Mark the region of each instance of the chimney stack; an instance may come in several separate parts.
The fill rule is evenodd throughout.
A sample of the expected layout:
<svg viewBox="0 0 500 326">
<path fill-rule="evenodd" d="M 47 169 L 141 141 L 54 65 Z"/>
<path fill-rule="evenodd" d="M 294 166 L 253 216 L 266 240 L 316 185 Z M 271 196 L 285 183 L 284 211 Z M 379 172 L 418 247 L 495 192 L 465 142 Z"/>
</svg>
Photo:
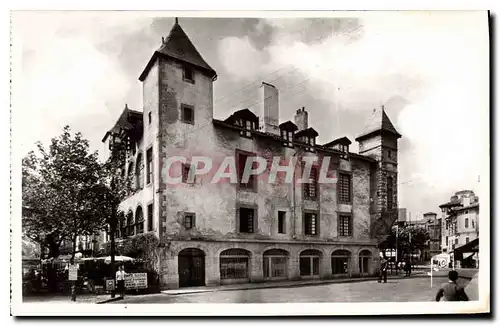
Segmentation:
<svg viewBox="0 0 500 326">
<path fill-rule="evenodd" d="M 278 89 L 274 86 L 268 83 L 262 82 L 261 89 L 261 105 L 260 124 L 263 132 L 279 135 L 280 134 L 279 127 L 279 94 Z"/>
<path fill-rule="evenodd" d="M 296 112 L 295 119 L 295 123 L 297 126 L 299 131 L 303 130 L 308 129 L 308 113 L 309 112 L 305 111 L 305 107 L 302 107 L 302 109 L 298 109 Z"/>
</svg>

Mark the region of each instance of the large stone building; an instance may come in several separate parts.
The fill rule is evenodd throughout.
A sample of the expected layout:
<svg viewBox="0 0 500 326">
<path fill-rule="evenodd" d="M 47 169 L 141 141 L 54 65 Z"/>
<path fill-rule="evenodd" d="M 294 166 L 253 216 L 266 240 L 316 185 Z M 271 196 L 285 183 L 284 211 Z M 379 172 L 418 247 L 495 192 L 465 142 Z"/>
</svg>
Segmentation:
<svg viewBox="0 0 500 326">
<path fill-rule="evenodd" d="M 426 260 L 431 258 L 433 256 L 441 253 L 441 232 L 442 234 L 441 225 L 441 218 L 438 218 L 436 213 L 433 212 L 423 213 L 425 224 L 425 228 L 429 235 L 429 240 L 428 251 L 429 255 L 426 258 Z"/>
<path fill-rule="evenodd" d="M 443 252 L 452 253 L 455 249 L 464 245 L 478 238 L 479 238 L 479 198 L 470 190 L 463 190 L 455 193 L 450 199 L 450 201 L 439 206 L 442 211 L 442 233 L 441 246 Z"/>
<path fill-rule="evenodd" d="M 126 225 L 121 226 L 120 237 L 131 236 L 135 233 L 154 232 L 160 240 L 160 274 L 163 287 L 174 288 L 188 286 L 287 279 L 349 277 L 376 273 L 378 259 L 377 243 L 387 234 L 398 215 L 397 168 L 399 135 L 382 108 L 373 110 L 365 129 L 357 139 L 360 154 L 349 152 L 350 139 L 344 137 L 319 146 L 316 141 L 318 134 L 309 124 L 307 111 L 303 107 L 297 110 L 293 122 L 280 118 L 279 91 L 272 85 L 263 82 L 260 117 L 247 109 L 237 110 L 225 120 L 213 119 L 213 84 L 217 77 L 216 73 L 204 60 L 176 20 L 169 35 L 151 58 L 139 78 L 143 86 L 143 112 L 126 108 L 111 131 L 123 130 L 133 145 L 128 155 L 125 171 L 134 181 L 135 190 L 120 206 L 127 215 Z M 338 181 L 334 184 L 317 183 L 319 164 L 311 169 L 312 183 L 271 183 L 258 176 L 242 183 L 240 161 L 254 155 L 303 161 L 314 156 L 331 158 L 328 173 Z M 209 156 L 216 165 L 228 157 L 236 158 L 238 182 L 210 182 L 209 174 L 190 179 L 194 156 Z M 169 184 L 167 178 L 181 176 L 181 184 Z M 169 161 L 174 156 L 188 157 L 185 163 Z M 304 166 L 296 164 L 300 171 Z"/>
</svg>

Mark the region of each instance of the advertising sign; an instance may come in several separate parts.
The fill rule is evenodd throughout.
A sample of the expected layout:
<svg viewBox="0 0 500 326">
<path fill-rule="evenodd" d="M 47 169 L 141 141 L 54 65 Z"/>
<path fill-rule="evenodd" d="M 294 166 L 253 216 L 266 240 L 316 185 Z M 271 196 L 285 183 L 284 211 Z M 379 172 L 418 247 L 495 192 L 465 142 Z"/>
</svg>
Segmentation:
<svg viewBox="0 0 500 326">
<path fill-rule="evenodd" d="M 147 273 L 130 273 L 125 276 L 125 288 L 128 289 L 146 289 L 147 287 Z"/>
<path fill-rule="evenodd" d="M 115 280 L 113 279 L 107 279 L 105 284 L 106 288 L 107 291 L 111 291 L 115 289 Z"/>
<path fill-rule="evenodd" d="M 68 276 L 68 280 L 72 281 L 76 281 L 78 277 L 78 265 L 76 264 L 72 264 L 74 265 L 69 265 L 68 269 L 69 273 Z"/>
</svg>

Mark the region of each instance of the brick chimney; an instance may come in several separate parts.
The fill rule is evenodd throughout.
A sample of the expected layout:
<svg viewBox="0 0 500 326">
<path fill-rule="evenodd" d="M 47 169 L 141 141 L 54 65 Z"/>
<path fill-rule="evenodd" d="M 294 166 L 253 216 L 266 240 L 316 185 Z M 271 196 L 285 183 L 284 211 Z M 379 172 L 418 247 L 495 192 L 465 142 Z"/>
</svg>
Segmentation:
<svg viewBox="0 0 500 326">
<path fill-rule="evenodd" d="M 280 134 L 279 125 L 279 93 L 277 88 L 273 85 L 263 82 L 262 81 L 261 90 L 261 106 L 260 123 L 263 132 L 279 135 Z"/>
<path fill-rule="evenodd" d="M 309 112 L 305 111 L 305 107 L 301 107 L 303 108 L 297 110 L 296 112 L 295 119 L 295 123 L 297 126 L 299 131 L 303 130 L 308 129 L 308 113 Z"/>
</svg>

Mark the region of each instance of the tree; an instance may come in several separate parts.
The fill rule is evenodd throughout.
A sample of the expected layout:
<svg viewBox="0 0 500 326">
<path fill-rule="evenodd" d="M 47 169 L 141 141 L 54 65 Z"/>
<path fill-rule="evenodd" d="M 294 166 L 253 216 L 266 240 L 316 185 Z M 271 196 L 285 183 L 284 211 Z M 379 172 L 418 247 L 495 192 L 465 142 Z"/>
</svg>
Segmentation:
<svg viewBox="0 0 500 326">
<path fill-rule="evenodd" d="M 98 160 L 97 152 L 90 153 L 88 141 L 79 133 L 72 135 L 69 127 L 65 126 L 61 135 L 52 139 L 48 149 L 44 148 L 42 144 L 37 143 L 38 153 L 30 152 L 23 160 L 22 172 L 23 182 L 22 187 L 23 213 L 23 230 L 27 236 L 39 242 L 45 247 L 49 249 L 49 257 L 57 257 L 61 243 L 65 240 L 72 242 L 72 260 L 76 251 L 76 240 L 79 235 L 92 235 L 104 229 L 106 221 L 99 210 L 101 198 L 94 192 L 102 177 L 101 166 Z"/>
<path fill-rule="evenodd" d="M 429 239 L 429 233 L 425 228 L 412 226 L 405 226 L 403 227 L 393 228 L 390 235 L 383 241 L 379 245 L 380 250 L 391 249 L 397 249 L 399 258 L 402 258 L 402 255 L 409 254 L 415 250 L 415 249 L 422 250 L 427 246 L 427 242 Z"/>
</svg>

